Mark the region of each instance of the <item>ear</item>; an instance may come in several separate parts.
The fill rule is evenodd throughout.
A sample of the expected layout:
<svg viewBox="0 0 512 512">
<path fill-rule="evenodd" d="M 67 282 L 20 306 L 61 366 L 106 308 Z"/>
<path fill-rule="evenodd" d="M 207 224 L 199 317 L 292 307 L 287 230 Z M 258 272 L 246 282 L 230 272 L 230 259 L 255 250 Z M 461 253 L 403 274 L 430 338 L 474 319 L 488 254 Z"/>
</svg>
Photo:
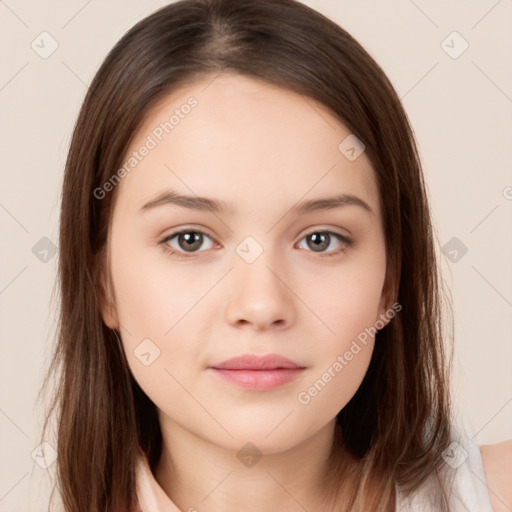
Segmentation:
<svg viewBox="0 0 512 512">
<path fill-rule="evenodd" d="M 119 322 L 116 308 L 111 280 L 106 269 L 106 265 L 102 265 L 102 269 L 100 273 L 99 283 L 98 283 L 100 306 L 102 317 L 105 324 L 110 328 L 115 330 L 119 330 Z"/>
<path fill-rule="evenodd" d="M 387 325 L 390 322 L 394 315 L 390 317 L 390 315 L 385 313 L 391 309 L 394 302 L 394 298 L 396 295 L 395 283 L 388 266 L 388 268 L 386 271 L 386 275 L 382 290 L 381 297 L 379 304 L 378 316 L 375 321 L 379 320 Z"/>
</svg>

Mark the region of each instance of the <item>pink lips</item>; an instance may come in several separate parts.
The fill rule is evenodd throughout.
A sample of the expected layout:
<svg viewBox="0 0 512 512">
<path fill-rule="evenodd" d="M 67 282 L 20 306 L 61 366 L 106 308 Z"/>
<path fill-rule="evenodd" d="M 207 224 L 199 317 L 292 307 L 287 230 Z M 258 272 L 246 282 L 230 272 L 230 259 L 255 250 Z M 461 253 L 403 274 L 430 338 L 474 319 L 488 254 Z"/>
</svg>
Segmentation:
<svg viewBox="0 0 512 512">
<path fill-rule="evenodd" d="M 210 367 L 219 376 L 246 389 L 259 390 L 267 390 L 275 388 L 293 380 L 299 376 L 305 368 L 297 363 L 291 360 L 277 354 L 271 354 L 264 356 L 260 356 L 248 354 L 247 355 L 236 357 Z"/>
</svg>

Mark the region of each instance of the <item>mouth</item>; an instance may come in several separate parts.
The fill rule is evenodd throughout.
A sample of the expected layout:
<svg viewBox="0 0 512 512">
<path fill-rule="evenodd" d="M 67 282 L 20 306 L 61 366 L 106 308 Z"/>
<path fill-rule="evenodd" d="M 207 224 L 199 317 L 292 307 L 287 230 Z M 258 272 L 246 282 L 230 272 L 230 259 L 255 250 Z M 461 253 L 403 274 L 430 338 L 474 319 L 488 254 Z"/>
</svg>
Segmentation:
<svg viewBox="0 0 512 512">
<path fill-rule="evenodd" d="M 253 354 L 247 354 L 245 355 L 236 357 L 220 363 L 212 365 L 208 369 L 213 373 L 223 379 L 242 388 L 247 389 L 261 391 L 274 389 L 283 385 L 299 377 L 306 368 L 298 363 L 282 356 L 275 354 L 260 356 Z"/>
</svg>

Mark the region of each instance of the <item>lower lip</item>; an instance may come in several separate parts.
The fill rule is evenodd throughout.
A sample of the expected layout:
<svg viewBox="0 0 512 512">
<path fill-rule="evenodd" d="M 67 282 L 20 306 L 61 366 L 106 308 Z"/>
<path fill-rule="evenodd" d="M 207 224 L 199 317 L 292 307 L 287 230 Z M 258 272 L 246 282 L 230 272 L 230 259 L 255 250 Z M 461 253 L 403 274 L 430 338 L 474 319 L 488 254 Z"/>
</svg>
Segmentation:
<svg viewBox="0 0 512 512">
<path fill-rule="evenodd" d="M 260 391 L 273 389 L 285 384 L 297 378 L 302 372 L 304 368 L 264 370 L 235 370 L 211 368 L 214 372 L 222 378 L 246 389 L 256 390 Z"/>
</svg>

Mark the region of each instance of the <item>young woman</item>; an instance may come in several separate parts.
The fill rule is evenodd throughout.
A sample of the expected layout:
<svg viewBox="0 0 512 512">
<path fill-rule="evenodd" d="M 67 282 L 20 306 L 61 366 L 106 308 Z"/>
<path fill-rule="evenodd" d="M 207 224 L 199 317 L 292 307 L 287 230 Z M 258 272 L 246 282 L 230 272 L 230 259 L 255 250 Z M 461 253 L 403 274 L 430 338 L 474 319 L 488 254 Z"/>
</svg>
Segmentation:
<svg viewBox="0 0 512 512">
<path fill-rule="evenodd" d="M 403 108 L 384 72 L 347 32 L 310 8 L 291 0 L 182 0 L 160 10 L 134 26 L 111 51 L 92 82 L 77 121 L 67 161 L 63 189 L 60 240 L 60 335 L 50 373 L 60 375 L 60 387 L 50 411 L 58 410 L 58 483 L 65 511 L 101 511 L 381 511 L 408 510 L 489 512 L 506 502 L 506 473 L 499 469 L 506 444 L 488 448 L 485 473 L 479 448 L 453 421 L 449 393 L 449 360 L 443 338 L 451 339 L 441 316 L 442 297 L 428 203 L 417 148 Z"/>
</svg>

